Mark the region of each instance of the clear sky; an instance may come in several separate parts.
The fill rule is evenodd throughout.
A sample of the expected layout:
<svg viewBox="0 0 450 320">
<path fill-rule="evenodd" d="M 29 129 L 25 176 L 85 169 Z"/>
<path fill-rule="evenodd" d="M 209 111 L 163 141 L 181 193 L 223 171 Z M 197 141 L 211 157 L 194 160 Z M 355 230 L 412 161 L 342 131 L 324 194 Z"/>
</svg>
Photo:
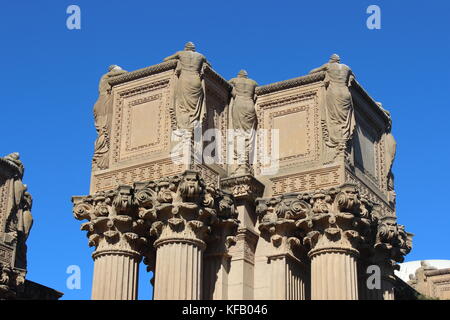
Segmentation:
<svg viewBox="0 0 450 320">
<path fill-rule="evenodd" d="M 449 28 L 450 2 L 446 0 L 420 1 L 382 1 L 378 0 L 314 1 L 220 1 L 54 0 L 2 1 L 0 8 L 0 74 L 2 137 L 0 144 L 1 156 L 19 150 L 26 168 L 24 180 L 34 198 L 33 213 L 35 222 L 28 241 L 29 279 L 63 291 L 66 299 L 89 299 L 93 264 L 85 233 L 79 230 L 81 224 L 72 217 L 71 195 L 88 195 L 93 144 L 96 137 L 92 109 L 97 97 L 98 80 L 110 64 L 117 64 L 130 71 L 161 62 L 163 58 L 182 48 L 186 41 L 193 41 L 221 75 L 228 79 L 235 76 L 241 68 L 247 69 L 250 77 L 263 84 L 300 76 L 327 61 L 330 54 L 337 52 L 344 63 L 351 67 L 358 80 L 373 97 L 391 111 L 393 119 L 393 132 L 399 144 L 395 168 L 398 220 L 415 234 L 414 248 L 406 260 L 429 259 L 450 259 L 450 212 L 448 208 L 450 171 L 449 131 L 450 37 Z M 71 265 L 80 265 L 82 273 L 81 291 L 66 289 L 66 268 Z M 81 30 L 68 30 L 66 26 L 66 9 L 71 3 L 81 7 Z M 373 3 L 381 7 L 381 30 L 370 30 L 366 27 L 367 7 Z M 149 275 L 141 267 L 140 299 L 150 299 Z"/>
</svg>

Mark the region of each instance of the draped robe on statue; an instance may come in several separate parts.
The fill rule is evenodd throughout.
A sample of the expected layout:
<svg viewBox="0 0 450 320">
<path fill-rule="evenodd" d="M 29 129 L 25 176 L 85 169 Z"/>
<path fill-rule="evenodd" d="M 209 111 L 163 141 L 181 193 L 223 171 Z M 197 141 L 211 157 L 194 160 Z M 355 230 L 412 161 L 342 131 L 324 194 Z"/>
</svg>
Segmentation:
<svg viewBox="0 0 450 320">
<path fill-rule="evenodd" d="M 329 63 L 327 71 L 325 81 L 327 87 L 326 92 L 326 111 L 325 120 L 327 125 L 328 135 L 328 139 L 327 144 L 331 147 L 335 147 L 341 144 L 343 144 L 351 138 L 355 124 L 352 97 L 348 87 L 349 82 L 351 81 L 352 73 L 349 67 L 343 64 L 333 63 Z"/>
<path fill-rule="evenodd" d="M 164 59 L 164 61 L 173 60 L 177 60 L 178 62 L 176 72 L 179 76 L 178 80 L 176 84 L 174 101 L 175 105 L 175 111 L 177 122 L 178 129 L 189 129 L 193 128 L 195 121 L 200 121 L 205 111 L 204 84 L 201 78 L 201 75 L 204 63 L 207 63 L 205 57 L 200 53 L 193 51 L 180 51 L 175 54 Z"/>
<path fill-rule="evenodd" d="M 230 80 L 229 83 L 233 86 L 232 94 L 232 98 L 230 102 L 232 125 L 236 135 L 244 138 L 243 150 L 239 150 L 240 146 L 236 145 L 234 149 L 234 155 L 236 160 L 240 158 L 238 166 L 235 172 L 246 173 L 250 170 L 250 166 L 252 147 L 254 142 L 257 117 L 256 118 L 255 103 L 255 89 L 257 84 L 254 80 L 243 77 L 238 77 Z"/>
<path fill-rule="evenodd" d="M 233 128 L 239 130 L 243 130 L 247 133 L 250 133 L 252 129 L 254 129 L 256 122 L 256 115 L 254 97 L 254 90 L 257 84 L 253 80 L 245 79 L 250 82 L 250 91 L 248 94 L 242 89 L 243 85 L 237 81 L 243 81 L 240 79 L 233 79 L 229 82 L 234 86 L 236 94 L 231 103 Z"/>
<path fill-rule="evenodd" d="M 202 82 L 198 73 L 194 71 L 183 71 L 180 75 L 176 88 L 175 101 L 177 122 L 179 123 L 180 128 L 184 129 L 192 126 L 196 120 L 200 120 L 203 109 L 204 92 L 203 89 Z"/>
<path fill-rule="evenodd" d="M 113 106 L 112 96 L 109 91 L 109 87 L 108 80 L 113 77 L 127 72 L 123 70 L 113 70 L 102 76 L 99 86 L 99 96 L 94 106 L 94 114 L 95 126 L 98 136 L 95 142 L 94 153 L 94 162 L 98 169 L 104 169 L 108 167 L 109 136 L 112 113 L 112 104 Z"/>
</svg>

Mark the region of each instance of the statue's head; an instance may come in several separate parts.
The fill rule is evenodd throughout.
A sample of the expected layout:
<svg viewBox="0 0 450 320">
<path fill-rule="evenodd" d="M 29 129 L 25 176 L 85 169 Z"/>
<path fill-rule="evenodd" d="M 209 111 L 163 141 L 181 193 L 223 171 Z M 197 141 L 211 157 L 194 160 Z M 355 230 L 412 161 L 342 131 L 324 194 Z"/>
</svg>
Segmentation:
<svg viewBox="0 0 450 320">
<path fill-rule="evenodd" d="M 17 152 L 15 152 L 8 155 L 3 158 L 5 160 L 14 166 L 18 171 L 19 177 L 22 178 L 24 171 L 24 167 L 22 162 L 20 159 L 20 154 Z"/>
<path fill-rule="evenodd" d="M 248 78 L 248 72 L 247 74 L 246 70 L 240 70 L 238 74 L 238 77 L 241 78 Z"/>
<path fill-rule="evenodd" d="M 339 55 L 335 54 L 331 55 L 329 62 L 332 63 L 340 63 L 340 59 Z"/>
<path fill-rule="evenodd" d="M 15 153 L 12 153 L 6 156 L 5 158 L 7 158 L 7 159 L 15 161 L 20 160 L 20 154 L 17 152 L 13 152 Z"/>
<path fill-rule="evenodd" d="M 196 49 L 194 43 L 190 42 L 187 42 L 185 45 L 184 50 L 187 51 L 194 51 L 195 53 Z"/>
<path fill-rule="evenodd" d="M 110 65 L 108 69 L 109 73 L 110 72 L 114 70 L 122 70 L 122 68 L 120 66 L 116 65 Z"/>
</svg>

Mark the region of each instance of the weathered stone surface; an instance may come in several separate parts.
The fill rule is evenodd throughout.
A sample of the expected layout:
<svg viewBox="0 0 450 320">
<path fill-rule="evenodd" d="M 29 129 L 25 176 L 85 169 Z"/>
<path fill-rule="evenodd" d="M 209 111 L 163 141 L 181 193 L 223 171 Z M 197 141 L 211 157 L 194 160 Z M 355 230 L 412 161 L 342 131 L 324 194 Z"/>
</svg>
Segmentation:
<svg viewBox="0 0 450 320">
<path fill-rule="evenodd" d="M 28 190 L 27 185 L 23 183 L 24 167 L 20 157 L 19 153 L 12 153 L 4 157 L 0 158 L 0 300 L 20 299 L 24 300 L 37 298 L 42 299 L 58 299 L 63 293 L 52 294 L 54 290 L 31 282 L 25 279 L 27 272 L 27 240 L 33 224 L 33 217 L 31 213 L 32 205 L 32 197 Z"/>
<path fill-rule="evenodd" d="M 242 175 L 252 173 L 250 162 L 253 149 L 257 118 L 256 119 L 255 102 L 256 98 L 255 91 L 257 85 L 256 81 L 248 78 L 248 74 L 245 70 L 241 70 L 236 78 L 231 79 L 229 82 L 233 88 L 231 94 L 230 107 L 231 111 L 232 127 L 237 138 L 243 140 L 243 143 L 235 143 L 234 158 L 237 164 L 233 169 L 233 175 Z"/>
<path fill-rule="evenodd" d="M 415 272 L 415 274 L 411 274 L 408 283 L 410 285 L 422 295 L 424 299 L 431 299 L 450 300 L 450 268 L 439 269 L 430 265 L 425 261 L 421 261 L 421 266 Z"/>
<path fill-rule="evenodd" d="M 392 123 L 391 114 L 372 98 L 355 79 L 352 70 L 334 54 L 329 62 L 305 76 L 260 86 L 243 71 L 228 82 L 212 69 L 204 56 L 196 52 L 193 43 L 188 43 L 184 50 L 166 58 L 163 63 L 110 77 L 106 82 L 111 120 L 108 151 L 96 153 L 105 155 L 105 167 L 92 169 L 91 195 L 73 198 L 75 218 L 89 220 L 82 227 L 88 231 L 89 243 L 96 248 L 93 256 L 95 261 L 93 299 L 136 299 L 137 268 L 142 258 L 149 271 L 153 271 L 154 299 L 393 299 L 398 282 L 393 272 L 412 247 L 412 235 L 397 223 L 392 166 L 397 145 L 391 131 Z M 377 266 L 381 273 L 381 288 L 373 290 L 366 286 L 368 266 Z M 179 149 L 187 151 L 185 157 L 174 157 Z M 229 134 L 228 129 L 240 132 L 237 137 Z M 104 140 L 99 131 L 98 146 Z M 113 276 L 105 275 L 106 270 L 112 270 Z M 119 288 L 128 288 L 125 295 Z"/>
<path fill-rule="evenodd" d="M 355 124 L 352 96 L 348 88 L 354 79 L 354 75 L 349 67 L 340 63 L 340 57 L 334 53 L 330 58 L 329 62 L 318 68 L 312 70 L 310 73 L 325 72 L 325 77 L 324 81 L 326 89 L 324 117 L 323 121 L 324 125 L 324 140 L 326 145 L 331 148 L 337 148 L 337 152 L 343 152 L 347 146 L 347 142 L 351 139 Z"/>
<path fill-rule="evenodd" d="M 177 125 L 179 129 L 191 129 L 194 125 L 194 121 L 200 121 L 204 115 L 205 109 L 204 99 L 205 93 L 204 84 L 202 80 L 205 67 L 208 63 L 205 57 L 201 54 L 195 51 L 195 47 L 192 42 L 188 42 L 185 46 L 184 50 L 165 58 L 164 61 L 177 60 L 177 67 L 175 72 L 178 77 L 174 96 Z"/>
<path fill-rule="evenodd" d="M 97 101 L 94 106 L 94 114 L 95 126 L 98 136 L 95 142 L 93 161 L 93 169 L 97 169 L 100 170 L 108 168 L 109 164 L 110 139 L 111 137 L 111 127 L 113 107 L 113 103 L 111 93 L 111 87 L 108 80 L 121 75 L 127 72 L 116 65 L 111 65 L 108 72 L 101 77 L 99 85 L 99 96 Z"/>
</svg>

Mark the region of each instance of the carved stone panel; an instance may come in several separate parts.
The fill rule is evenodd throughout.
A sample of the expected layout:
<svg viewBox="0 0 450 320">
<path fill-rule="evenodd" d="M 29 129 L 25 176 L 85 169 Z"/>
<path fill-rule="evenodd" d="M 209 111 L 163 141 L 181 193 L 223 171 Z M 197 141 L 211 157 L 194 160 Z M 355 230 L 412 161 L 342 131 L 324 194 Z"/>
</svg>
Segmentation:
<svg viewBox="0 0 450 320">
<path fill-rule="evenodd" d="M 273 195 L 279 195 L 285 193 L 298 192 L 302 192 L 332 187 L 341 184 L 340 166 L 336 166 L 332 167 L 316 170 L 292 174 L 284 176 L 279 176 L 270 180 L 273 182 L 272 189 Z"/>
<path fill-rule="evenodd" d="M 354 151 L 355 165 L 368 176 L 375 181 L 377 180 L 376 145 L 374 134 L 363 125 L 361 123 L 357 123 L 355 131 L 354 142 Z"/>
<path fill-rule="evenodd" d="M 258 98 L 257 107 L 258 122 L 259 124 L 258 129 L 267 129 L 266 133 L 262 134 L 258 133 L 258 157 L 256 167 L 256 174 L 260 174 L 262 166 L 261 159 L 263 159 L 261 152 L 267 152 L 270 158 L 279 160 L 280 169 L 289 168 L 319 160 L 320 152 L 319 133 L 320 121 L 317 89 L 313 90 L 301 92 L 289 91 L 289 93 L 275 95 L 271 97 Z M 278 155 L 274 154 L 277 149 L 273 147 L 276 142 L 276 132 L 278 132 L 279 139 L 278 144 Z"/>
<path fill-rule="evenodd" d="M 4 179 L 5 178 L 0 177 L 0 232 L 4 232 L 8 213 L 9 199 L 9 191 L 10 185 L 9 181 Z"/>
<path fill-rule="evenodd" d="M 91 194 L 101 191 L 111 190 L 120 185 L 130 185 L 136 182 L 154 180 L 165 176 L 176 175 L 186 169 L 185 165 L 181 164 L 176 164 L 170 159 L 164 159 L 143 164 L 116 170 L 110 172 L 94 175 L 91 182 Z"/>
<path fill-rule="evenodd" d="M 117 164 L 124 161 L 142 158 L 146 160 L 154 159 L 154 155 L 165 151 L 169 151 L 171 114 L 170 113 L 170 73 L 158 75 L 124 87 L 119 87 L 114 90 L 115 97 L 114 106 L 113 134 L 112 143 L 112 163 Z"/>
<path fill-rule="evenodd" d="M 212 138 L 210 135 L 211 133 L 204 135 L 203 147 L 210 149 L 214 148 L 214 153 L 211 155 L 214 156 L 214 163 L 221 167 L 222 169 L 226 170 L 227 142 L 228 116 L 228 92 L 226 88 L 220 87 L 211 80 L 207 79 L 206 84 L 206 106 L 207 110 L 203 125 L 203 132 L 209 129 L 216 130 Z"/>
</svg>

